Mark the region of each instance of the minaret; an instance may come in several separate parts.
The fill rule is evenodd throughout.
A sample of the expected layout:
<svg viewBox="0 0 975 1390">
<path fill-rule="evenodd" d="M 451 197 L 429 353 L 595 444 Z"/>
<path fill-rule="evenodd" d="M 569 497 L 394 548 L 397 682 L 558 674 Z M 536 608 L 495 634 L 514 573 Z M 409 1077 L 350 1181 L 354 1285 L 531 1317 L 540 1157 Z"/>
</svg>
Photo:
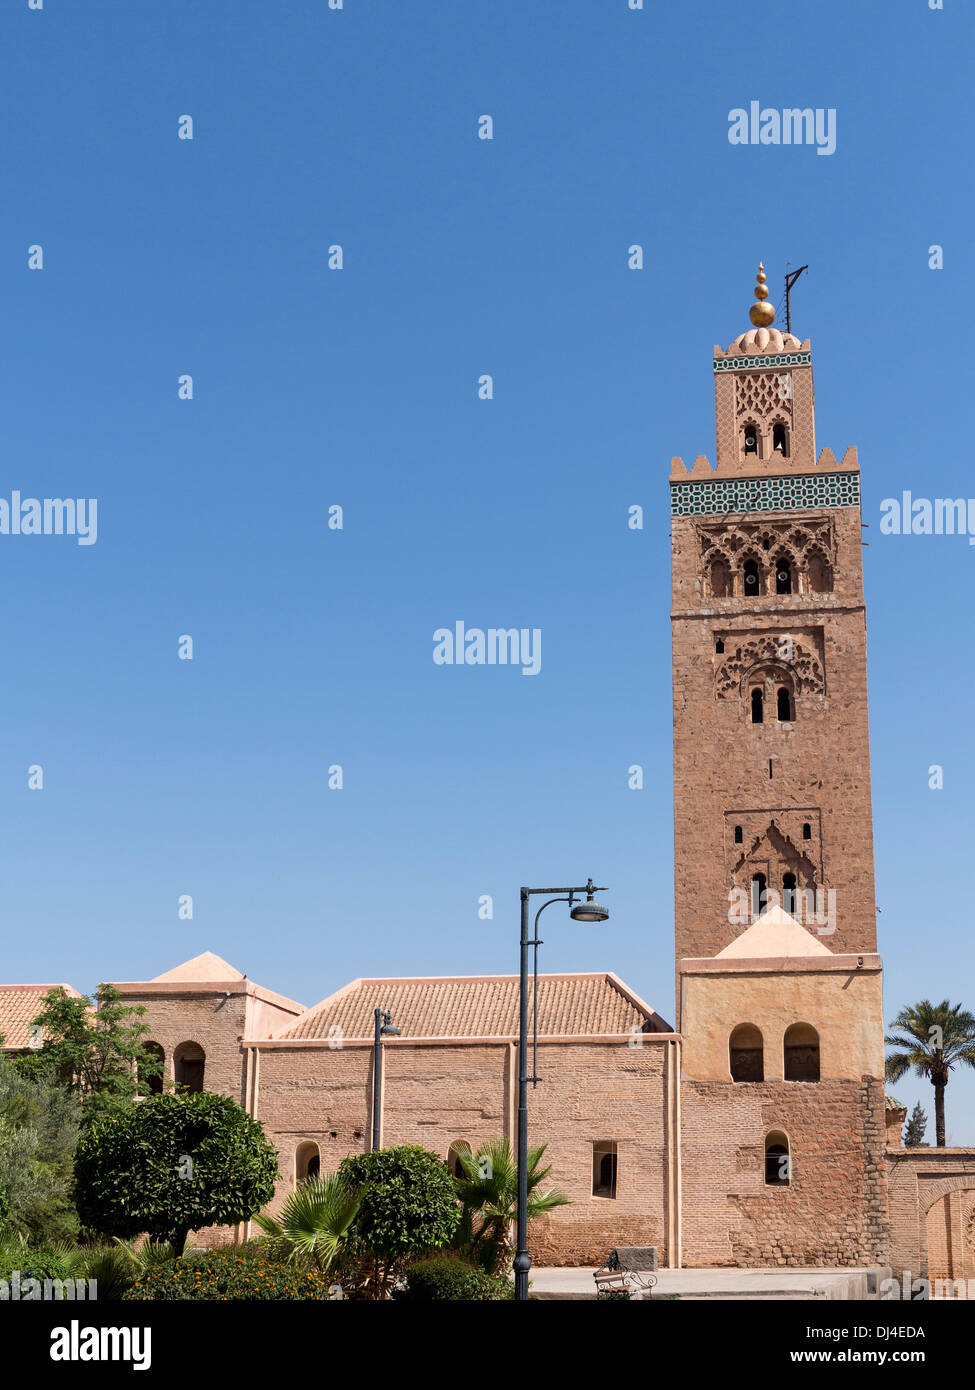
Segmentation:
<svg viewBox="0 0 975 1390">
<path fill-rule="evenodd" d="M 672 508 L 676 958 L 713 956 L 737 937 L 765 904 L 779 901 L 835 952 L 876 950 L 859 478 L 856 450 L 848 449 L 839 464 L 828 448 L 816 455 L 811 345 L 771 327 L 775 315 L 760 265 L 750 329 L 714 355 L 717 443 L 716 469 L 700 456 L 689 471 L 675 458 L 670 476 Z M 754 898 L 754 911 L 743 921 L 742 902 Z"/>
<path fill-rule="evenodd" d="M 855 449 L 838 461 L 827 448 L 816 454 L 811 345 L 776 329 L 761 265 L 748 330 L 714 355 L 717 467 L 698 457 L 689 473 L 679 458 L 672 467 L 676 944 L 681 1055 L 683 1251 L 687 1265 L 863 1265 L 885 1262 L 889 1235 L 884 1156 L 885 1134 L 881 962 L 876 950 L 859 476 Z"/>
</svg>

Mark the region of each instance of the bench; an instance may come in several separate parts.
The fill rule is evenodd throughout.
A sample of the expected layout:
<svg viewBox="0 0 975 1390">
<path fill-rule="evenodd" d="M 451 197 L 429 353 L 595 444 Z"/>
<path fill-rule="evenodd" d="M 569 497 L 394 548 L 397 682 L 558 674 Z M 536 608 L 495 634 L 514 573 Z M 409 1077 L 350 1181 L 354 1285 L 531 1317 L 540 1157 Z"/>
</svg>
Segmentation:
<svg viewBox="0 0 975 1390">
<path fill-rule="evenodd" d="M 616 1247 L 610 1254 L 606 1261 L 593 1275 L 596 1286 L 597 1297 L 624 1297 L 640 1300 L 647 1294 L 652 1298 L 652 1289 L 657 1283 L 656 1271 L 659 1266 L 656 1247 Z"/>
</svg>

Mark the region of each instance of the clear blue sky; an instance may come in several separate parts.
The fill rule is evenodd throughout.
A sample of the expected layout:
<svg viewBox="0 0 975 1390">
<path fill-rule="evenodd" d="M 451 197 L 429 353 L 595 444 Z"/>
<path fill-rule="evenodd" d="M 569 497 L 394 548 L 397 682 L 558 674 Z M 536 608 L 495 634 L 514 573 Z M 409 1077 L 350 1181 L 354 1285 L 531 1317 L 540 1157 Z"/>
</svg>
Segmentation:
<svg viewBox="0 0 975 1390">
<path fill-rule="evenodd" d="M 4 353 L 1 495 L 97 497 L 98 541 L 3 535 L 2 976 L 12 981 L 146 978 L 209 948 L 268 986 L 311 1004 L 355 975 L 507 972 L 516 968 L 517 886 L 597 877 L 614 914 L 600 930 L 547 913 L 543 965 L 550 970 L 613 969 L 671 1017 L 673 927 L 668 460 L 714 452 L 711 351 L 745 329 L 756 261 L 764 258 L 777 299 L 786 260 L 812 267 L 795 292 L 794 329 L 813 340 L 820 446 L 859 445 L 864 479 L 875 833 L 887 1014 L 923 995 L 975 1003 L 975 951 L 970 903 L 974 550 L 964 538 L 879 535 L 883 497 L 972 495 L 970 75 L 975 24 L 960 0 L 847 3 L 660 4 L 633 13 L 624 0 L 464 3 L 213 0 L 47 0 L 41 13 L 9 0 L 0 18 L 3 123 L 0 316 Z M 432 633 L 456 622 L 543 629 L 543 673 L 433 665 Z M 836 109 L 837 151 L 728 144 L 728 112 L 750 102 Z M 949 1086 L 949 1134 L 975 1143 L 975 1072 Z M 930 1085 L 907 1082 L 897 1092 L 932 1110 Z M 630 764 L 645 765 L 646 790 L 627 790 Z M 642 243 L 647 268 L 627 270 L 626 248 Z M 476 399 L 479 374 L 494 375 L 494 401 Z M 632 503 L 646 508 L 645 531 L 626 529 Z M 176 399 L 180 374 L 194 375 L 195 400 Z M 945 270 L 927 269 L 930 244 L 944 245 Z M 345 530 L 327 530 L 329 505 L 344 507 Z M 494 921 L 478 920 L 479 895 L 494 895 Z M 345 269 L 327 270 L 330 244 L 344 246 Z M 193 635 L 195 660 L 176 660 L 182 633 Z M 342 764 L 345 789 L 328 791 L 327 768 Z M 480 115 L 494 117 L 494 141 L 476 139 Z M 177 920 L 177 899 L 192 893 L 194 920 Z M 31 764 L 44 766 L 44 791 L 27 790 Z M 176 139 L 182 114 L 194 117 L 194 141 Z M 32 244 L 44 246 L 44 270 L 26 269 Z M 944 766 L 944 790 L 927 789 L 932 763 Z"/>
</svg>

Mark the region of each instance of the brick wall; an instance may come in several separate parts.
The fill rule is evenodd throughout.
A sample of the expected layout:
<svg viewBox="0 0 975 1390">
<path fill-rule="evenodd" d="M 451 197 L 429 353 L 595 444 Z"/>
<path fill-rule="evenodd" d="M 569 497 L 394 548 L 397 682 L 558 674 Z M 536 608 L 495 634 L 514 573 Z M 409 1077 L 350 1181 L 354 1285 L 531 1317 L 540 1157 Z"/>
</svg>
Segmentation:
<svg viewBox="0 0 975 1390">
<path fill-rule="evenodd" d="M 774 1081 L 743 1085 L 685 1081 L 682 1092 L 683 1218 L 683 1263 L 691 1268 L 724 1265 L 752 1266 L 855 1265 L 886 1263 L 888 1217 L 883 1167 L 884 1101 L 882 1082 L 867 1078 L 860 1082 L 837 1080 L 806 1084 Z M 789 1136 L 792 1173 L 789 1187 L 765 1186 L 764 1136 L 775 1128 Z"/>
</svg>

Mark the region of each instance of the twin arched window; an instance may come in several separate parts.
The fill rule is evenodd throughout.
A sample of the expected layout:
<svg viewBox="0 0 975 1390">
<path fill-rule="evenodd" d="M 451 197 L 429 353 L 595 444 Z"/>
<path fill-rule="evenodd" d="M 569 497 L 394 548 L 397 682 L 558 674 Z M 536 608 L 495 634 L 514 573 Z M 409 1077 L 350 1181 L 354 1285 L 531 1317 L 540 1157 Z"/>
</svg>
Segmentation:
<svg viewBox="0 0 975 1390">
<path fill-rule="evenodd" d="M 785 1081 L 806 1082 L 818 1082 L 820 1078 L 820 1046 L 818 1032 L 811 1024 L 795 1023 L 786 1028 L 783 1040 L 783 1076 Z M 744 1023 L 736 1026 L 729 1037 L 729 1057 L 732 1082 L 764 1081 L 764 1040 L 761 1030 L 754 1024 Z M 759 874 L 753 881 L 753 885 L 765 877 Z"/>
</svg>

